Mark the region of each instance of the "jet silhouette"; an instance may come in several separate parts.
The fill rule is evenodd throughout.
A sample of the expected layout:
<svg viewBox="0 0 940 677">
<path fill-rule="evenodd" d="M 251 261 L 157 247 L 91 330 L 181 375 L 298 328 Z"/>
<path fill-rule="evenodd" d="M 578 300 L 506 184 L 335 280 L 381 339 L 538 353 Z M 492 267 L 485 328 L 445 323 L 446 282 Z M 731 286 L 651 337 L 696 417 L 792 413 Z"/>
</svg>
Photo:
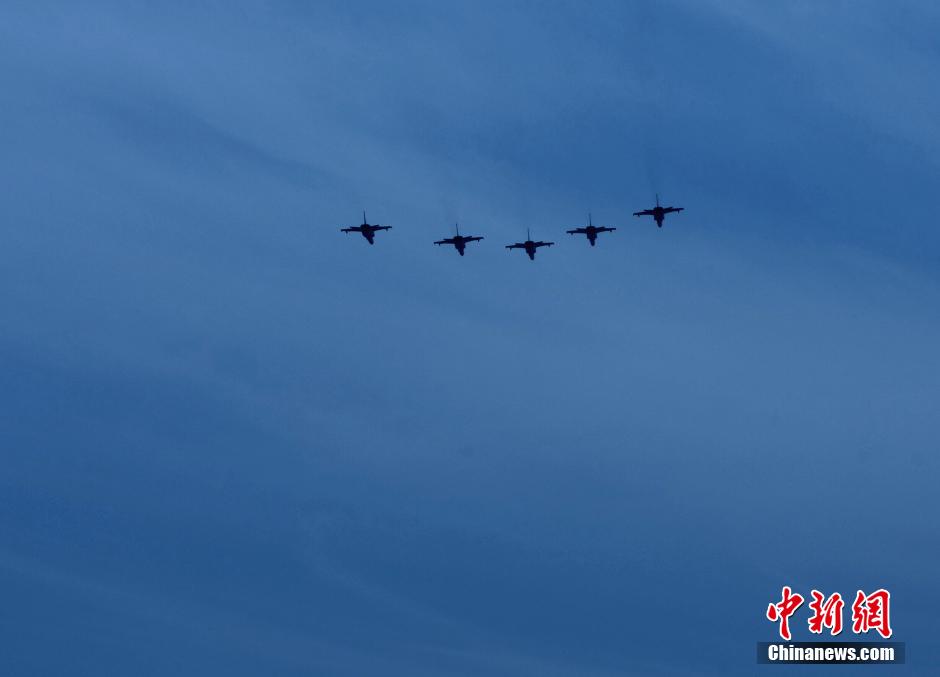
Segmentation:
<svg viewBox="0 0 940 677">
<path fill-rule="evenodd" d="M 607 232 L 612 232 L 616 230 L 616 228 L 610 227 L 597 227 L 593 226 L 590 213 L 589 214 L 589 225 L 585 227 L 580 227 L 567 231 L 568 234 L 585 234 L 591 246 L 595 246 L 597 235 L 598 233 Z"/>
<path fill-rule="evenodd" d="M 392 228 L 391 226 L 370 225 L 367 222 L 365 211 L 363 211 L 363 223 L 359 226 L 350 227 L 341 229 L 341 231 L 347 234 L 354 232 L 360 232 L 366 239 L 370 245 L 374 245 L 374 235 L 377 231 L 384 230 L 388 230 Z"/>
<path fill-rule="evenodd" d="M 435 245 L 449 244 L 455 246 L 456 249 L 460 256 L 464 256 L 466 243 L 477 241 L 484 239 L 482 236 L 464 236 L 459 233 L 459 228 L 455 223 L 455 229 L 456 233 L 454 237 L 447 238 L 434 242 Z"/>
<path fill-rule="evenodd" d="M 636 217 L 649 215 L 653 217 L 658 227 L 662 227 L 665 213 L 680 212 L 685 209 L 682 207 L 661 207 L 659 203 L 658 193 L 656 196 L 656 207 L 633 213 Z"/>
<path fill-rule="evenodd" d="M 534 260 L 537 247 L 552 246 L 555 242 L 532 241 L 528 228 L 527 230 L 527 241 L 520 243 L 516 243 L 506 246 L 507 249 L 519 248 L 524 249 L 530 260 Z"/>
</svg>

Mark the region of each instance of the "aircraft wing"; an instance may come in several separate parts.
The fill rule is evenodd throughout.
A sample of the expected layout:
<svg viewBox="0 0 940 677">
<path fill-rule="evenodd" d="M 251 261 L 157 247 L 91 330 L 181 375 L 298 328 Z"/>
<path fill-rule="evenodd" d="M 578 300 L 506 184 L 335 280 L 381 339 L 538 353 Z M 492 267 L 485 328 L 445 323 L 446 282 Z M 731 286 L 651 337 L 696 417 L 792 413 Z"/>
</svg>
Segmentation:
<svg viewBox="0 0 940 677">
<path fill-rule="evenodd" d="M 551 246 L 555 243 L 554 242 L 550 242 L 538 241 L 534 243 L 534 247 Z"/>
<path fill-rule="evenodd" d="M 452 238 L 446 238 L 439 241 L 435 241 L 434 244 L 438 245 L 447 244 L 454 244 L 454 239 Z"/>
<path fill-rule="evenodd" d="M 634 212 L 634 216 L 652 215 L 654 214 L 653 210 L 647 209 L 648 210 L 637 211 L 639 212 Z"/>
<path fill-rule="evenodd" d="M 471 237 L 466 237 L 465 240 L 467 242 L 479 241 L 485 238 L 482 236 L 469 236 Z"/>
<path fill-rule="evenodd" d="M 361 227 L 349 227 L 345 228 L 341 228 L 341 232 L 349 233 L 352 232 L 361 232 Z"/>
<path fill-rule="evenodd" d="M 517 248 L 525 248 L 525 244 L 521 243 L 516 243 L 514 244 L 508 245 L 504 248 L 510 249 Z"/>
<path fill-rule="evenodd" d="M 597 232 L 612 232 L 616 230 L 616 227 L 599 227 Z"/>
<path fill-rule="evenodd" d="M 583 228 L 576 228 L 574 229 L 565 231 L 569 234 L 582 234 L 586 232 L 587 231 Z"/>
<path fill-rule="evenodd" d="M 680 212 L 684 210 L 684 208 L 666 207 L 663 212 L 667 213 Z"/>
<path fill-rule="evenodd" d="M 377 231 L 380 230 L 388 230 L 392 228 L 391 226 L 373 226 L 372 228 Z"/>
</svg>

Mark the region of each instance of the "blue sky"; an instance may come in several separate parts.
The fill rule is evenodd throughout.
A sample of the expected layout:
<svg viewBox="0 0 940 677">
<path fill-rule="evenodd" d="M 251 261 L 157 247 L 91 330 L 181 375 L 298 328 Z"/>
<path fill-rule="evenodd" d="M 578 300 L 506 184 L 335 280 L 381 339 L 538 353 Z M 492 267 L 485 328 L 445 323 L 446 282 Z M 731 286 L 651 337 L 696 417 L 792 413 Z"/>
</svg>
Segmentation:
<svg viewBox="0 0 940 677">
<path fill-rule="evenodd" d="M 13 675 L 717 675 L 754 673 L 754 643 L 775 636 L 762 613 L 786 583 L 803 592 L 891 589 L 895 638 L 908 643 L 907 675 L 927 674 L 940 659 L 936 636 L 940 331 L 935 187 L 940 179 L 940 98 L 936 86 L 940 13 L 931 3 L 673 3 L 165 3 L 5 3 L 0 10 L 0 179 L 4 188 L 0 234 L 0 450 L 1 672 Z M 660 229 L 630 216 L 658 194 L 688 209 Z M 431 245 L 459 220 L 465 231 L 487 236 L 463 257 Z M 527 229 L 559 244 L 532 261 L 501 248 Z M 358 223 L 363 207 L 372 220 L 395 226 L 372 246 L 337 229 Z M 595 223 L 618 226 L 593 249 L 563 231 L 583 223 L 591 209 Z M 798 613 L 796 639 L 808 638 Z"/>
</svg>

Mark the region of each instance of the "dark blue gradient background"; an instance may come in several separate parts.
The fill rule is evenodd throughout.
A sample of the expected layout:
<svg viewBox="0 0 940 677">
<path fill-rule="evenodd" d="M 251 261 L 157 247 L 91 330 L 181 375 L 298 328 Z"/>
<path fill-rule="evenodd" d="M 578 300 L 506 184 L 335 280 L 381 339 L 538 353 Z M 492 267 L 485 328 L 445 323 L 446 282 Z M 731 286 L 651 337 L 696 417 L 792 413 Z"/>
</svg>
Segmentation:
<svg viewBox="0 0 940 677">
<path fill-rule="evenodd" d="M 5 675 L 186 675 L 471 676 L 752 675 L 755 643 L 776 636 L 763 614 L 785 583 L 803 593 L 890 589 L 895 639 L 908 643 L 907 675 L 931 675 L 937 664 L 940 391 L 937 187 L 940 183 L 940 12 L 933 3 L 689 2 L 4 3 L 0 11 L 0 671 Z M 659 229 L 630 215 L 656 194 L 688 209 Z M 431 245 L 459 220 L 466 231 L 487 236 L 463 257 Z M 337 229 L 357 223 L 364 206 L 371 220 L 395 226 L 372 246 Z M 532 262 L 501 247 L 525 234 L 559 242 Z M 618 226 L 593 249 L 563 231 L 585 222 Z M 805 606 L 794 619 L 795 639 L 807 639 Z"/>
</svg>

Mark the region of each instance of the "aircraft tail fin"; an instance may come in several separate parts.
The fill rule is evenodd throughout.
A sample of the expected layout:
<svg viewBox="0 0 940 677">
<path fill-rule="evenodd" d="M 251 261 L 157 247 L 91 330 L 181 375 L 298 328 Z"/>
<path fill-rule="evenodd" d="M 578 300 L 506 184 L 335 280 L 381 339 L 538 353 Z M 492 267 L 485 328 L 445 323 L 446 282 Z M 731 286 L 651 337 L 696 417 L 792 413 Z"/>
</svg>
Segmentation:
<svg viewBox="0 0 940 677">
<path fill-rule="evenodd" d="M 366 225 L 367 223 L 366 213 L 364 209 L 363 211 L 363 225 Z"/>
</svg>

